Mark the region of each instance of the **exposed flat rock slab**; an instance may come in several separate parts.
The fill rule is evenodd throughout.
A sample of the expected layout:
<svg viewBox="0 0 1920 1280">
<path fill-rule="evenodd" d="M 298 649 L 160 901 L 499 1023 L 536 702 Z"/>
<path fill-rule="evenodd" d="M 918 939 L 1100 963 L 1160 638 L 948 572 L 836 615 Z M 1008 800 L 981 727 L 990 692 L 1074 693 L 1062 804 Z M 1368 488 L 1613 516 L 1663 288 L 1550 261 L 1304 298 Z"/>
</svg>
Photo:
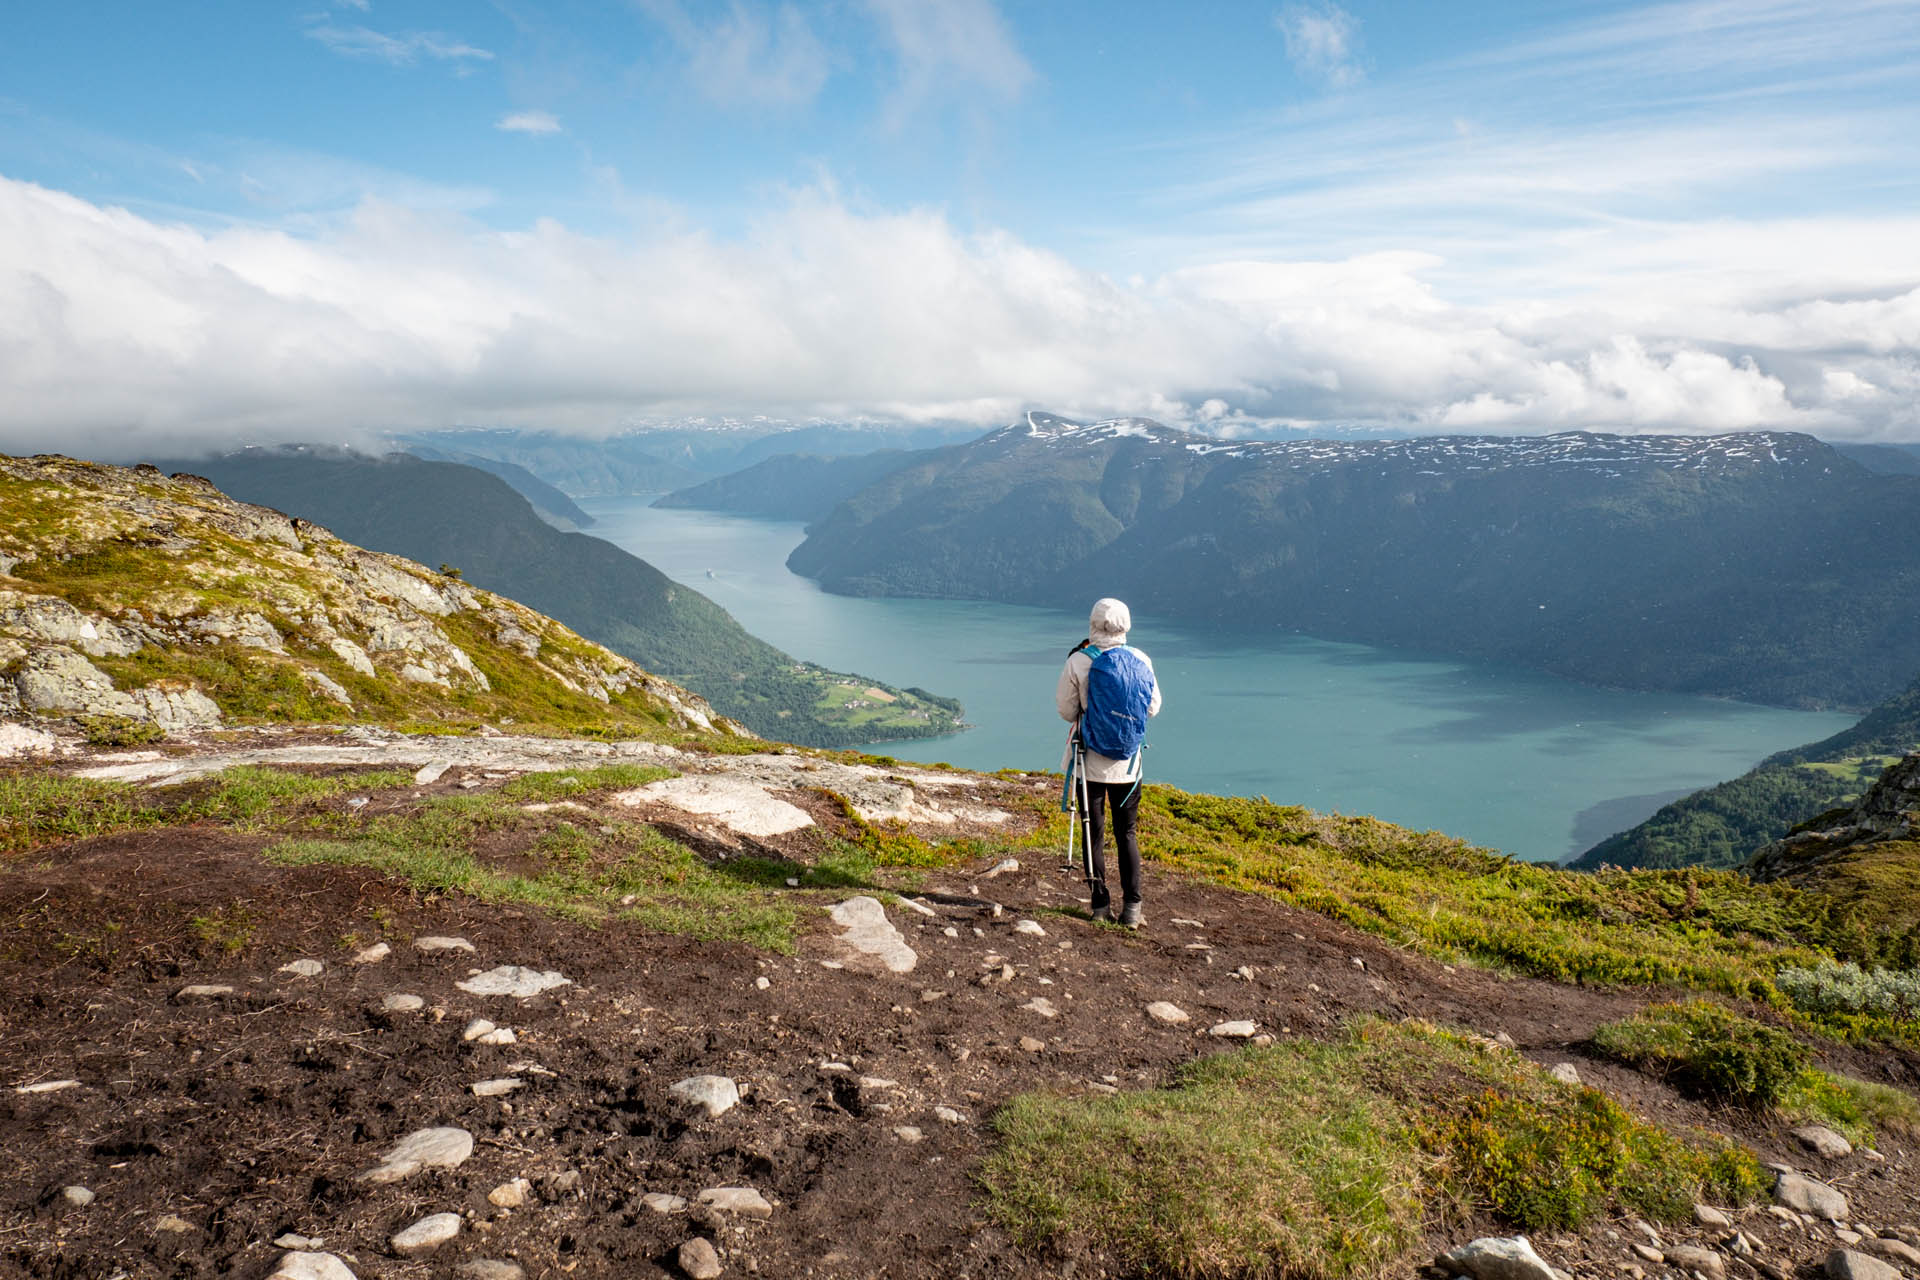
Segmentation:
<svg viewBox="0 0 1920 1280">
<path fill-rule="evenodd" d="M 473 995 L 510 997 L 526 999 L 561 986 L 571 985 L 571 980 L 557 971 L 543 971 L 516 965 L 502 965 L 454 984 L 461 990 Z"/>
<path fill-rule="evenodd" d="M 728 775 L 684 775 L 613 795 L 614 802 L 629 806 L 657 803 L 717 821 L 720 825 L 740 835 L 761 838 L 783 834 L 813 826 L 813 820 L 804 810 L 772 795 L 764 785 Z"/>
<path fill-rule="evenodd" d="M 179 783 L 243 765 L 291 766 L 348 765 L 366 768 L 408 766 L 417 770 L 434 764 L 499 772 L 553 771 L 625 763 L 678 766 L 692 756 L 665 744 L 646 742 L 600 742 L 508 736 L 462 738 L 439 735 L 408 735 L 371 727 L 358 727 L 343 733 L 337 741 L 206 752 L 187 757 L 164 757 L 104 762 L 80 771 L 80 776 L 139 783 Z"/>
<path fill-rule="evenodd" d="M 897 974 L 909 972 L 916 966 L 918 957 L 899 930 L 887 917 L 884 907 L 877 899 L 862 894 L 837 905 L 830 910 L 831 919 L 843 930 L 836 942 L 844 958 L 851 962 L 864 962 Z"/>
</svg>

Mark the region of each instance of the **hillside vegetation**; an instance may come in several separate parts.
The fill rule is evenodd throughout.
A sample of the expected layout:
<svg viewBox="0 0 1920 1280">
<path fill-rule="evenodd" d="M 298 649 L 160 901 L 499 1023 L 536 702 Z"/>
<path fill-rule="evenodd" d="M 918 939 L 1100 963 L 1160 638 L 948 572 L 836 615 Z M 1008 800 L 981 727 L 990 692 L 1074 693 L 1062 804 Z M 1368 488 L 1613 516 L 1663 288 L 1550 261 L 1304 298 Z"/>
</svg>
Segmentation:
<svg viewBox="0 0 1920 1280">
<path fill-rule="evenodd" d="M 1590 871 L 1606 865 L 1626 867 L 1741 866 L 1762 846 L 1826 811 L 1855 801 L 1899 757 L 1920 746 L 1920 680 L 1870 711 L 1855 725 L 1827 739 L 1772 755 L 1746 774 L 1671 802 L 1640 824 L 1601 841 L 1568 865 Z"/>
<path fill-rule="evenodd" d="M 791 555 L 789 565 L 835 592 L 1058 604 L 1094 580 L 1144 614 L 1280 626 L 1320 636 L 1515 663 L 1597 684 L 1734 697 L 1791 706 L 1872 706 L 1920 672 L 1920 640 L 1906 603 L 1920 587 L 1920 549 L 1908 535 L 1920 513 L 1920 477 L 1872 473 L 1809 436 L 1763 432 L 1717 437 L 1627 437 L 1577 433 L 1537 438 L 1444 437 L 1371 443 L 1217 441 L 1136 418 L 1085 425 L 1039 413 L 973 442 L 925 453 L 838 505 Z"/>
<path fill-rule="evenodd" d="M 800 662 L 747 632 L 722 607 L 605 540 L 552 528 L 500 479 L 469 467 L 394 454 L 382 459 L 336 452 L 276 449 L 170 464 L 204 474 L 233 495 L 317 520 L 356 543 L 458 570 L 464 579 L 525 603 L 708 699 L 720 711 L 766 736 L 812 746 L 838 746 L 951 732 L 961 720 L 955 704 Z"/>
</svg>

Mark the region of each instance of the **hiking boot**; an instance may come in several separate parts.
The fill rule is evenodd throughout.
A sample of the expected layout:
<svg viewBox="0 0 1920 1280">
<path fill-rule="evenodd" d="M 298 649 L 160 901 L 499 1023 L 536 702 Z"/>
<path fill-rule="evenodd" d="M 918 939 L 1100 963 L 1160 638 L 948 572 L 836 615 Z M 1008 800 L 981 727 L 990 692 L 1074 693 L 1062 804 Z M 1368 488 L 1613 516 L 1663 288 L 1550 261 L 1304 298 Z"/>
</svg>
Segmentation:
<svg viewBox="0 0 1920 1280">
<path fill-rule="evenodd" d="M 1103 923 L 1114 923 L 1114 917 L 1110 905 L 1103 904 L 1091 909 L 1090 916 L 1094 922 Z"/>
<path fill-rule="evenodd" d="M 1144 915 L 1141 903 L 1137 902 L 1126 902 L 1117 921 L 1127 928 L 1136 929 L 1144 925 Z"/>
</svg>

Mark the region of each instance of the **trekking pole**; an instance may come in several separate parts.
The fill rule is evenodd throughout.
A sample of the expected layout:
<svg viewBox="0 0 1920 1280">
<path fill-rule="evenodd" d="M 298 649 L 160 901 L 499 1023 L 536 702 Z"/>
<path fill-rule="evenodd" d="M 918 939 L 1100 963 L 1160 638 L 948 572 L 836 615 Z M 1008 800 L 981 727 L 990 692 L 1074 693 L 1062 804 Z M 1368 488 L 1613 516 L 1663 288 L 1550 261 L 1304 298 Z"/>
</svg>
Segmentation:
<svg viewBox="0 0 1920 1280">
<path fill-rule="evenodd" d="M 1081 828 L 1083 871 L 1089 888 L 1090 899 L 1098 900 L 1105 885 L 1095 879 L 1094 856 L 1090 818 L 1090 796 L 1085 767 L 1085 746 L 1076 736 L 1075 740 L 1079 779 L 1078 799 L 1082 814 Z"/>
</svg>

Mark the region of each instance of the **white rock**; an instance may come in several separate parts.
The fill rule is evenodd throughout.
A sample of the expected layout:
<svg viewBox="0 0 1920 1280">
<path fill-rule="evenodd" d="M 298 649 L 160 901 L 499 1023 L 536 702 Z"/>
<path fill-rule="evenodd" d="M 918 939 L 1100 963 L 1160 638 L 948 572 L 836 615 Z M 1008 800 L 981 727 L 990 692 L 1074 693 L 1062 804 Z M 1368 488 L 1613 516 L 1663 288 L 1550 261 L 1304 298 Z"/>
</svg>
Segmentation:
<svg viewBox="0 0 1920 1280">
<path fill-rule="evenodd" d="M 463 1031 L 462 1036 L 463 1041 L 473 1041 L 495 1030 L 497 1025 L 485 1018 L 475 1018 L 469 1022 Z"/>
<path fill-rule="evenodd" d="M 701 1075 L 680 1080 L 669 1087 L 668 1094 L 686 1105 L 703 1110 L 709 1119 L 716 1118 L 737 1105 L 740 1099 L 737 1083 L 729 1077 L 714 1075 Z"/>
<path fill-rule="evenodd" d="M 713 1243 L 704 1237 L 695 1237 L 684 1242 L 676 1252 L 676 1260 L 681 1270 L 692 1280 L 716 1280 L 724 1272 Z"/>
<path fill-rule="evenodd" d="M 684 1211 L 688 1202 L 682 1197 L 665 1193 L 653 1192 L 641 1196 L 641 1203 L 651 1211 L 663 1215 L 667 1215 Z"/>
<path fill-rule="evenodd" d="M 290 962 L 279 967 L 277 972 L 302 977 L 316 977 L 324 970 L 324 963 L 316 959 L 302 958 Z"/>
<path fill-rule="evenodd" d="M 1257 1031 L 1257 1024 L 1250 1020 L 1234 1020 L 1216 1024 L 1209 1028 L 1209 1034 L 1216 1037 L 1245 1039 L 1253 1037 Z"/>
<path fill-rule="evenodd" d="M 1189 1022 L 1190 1016 L 1183 1010 L 1168 1001 L 1157 1001 L 1149 1003 L 1144 1009 L 1149 1017 L 1158 1022 L 1169 1025 Z"/>
<path fill-rule="evenodd" d="M 771 984 L 769 977 L 762 975 L 756 978 L 755 983 L 756 989 L 764 991 L 770 988 Z"/>
<path fill-rule="evenodd" d="M 389 1242 L 394 1252 L 404 1258 L 420 1257 L 433 1252 L 459 1234 L 462 1224 L 458 1213 L 444 1212 L 431 1215 L 416 1222 L 393 1235 Z"/>
<path fill-rule="evenodd" d="M 720 1187 L 704 1190 L 697 1195 L 699 1202 L 721 1212 L 735 1213 L 758 1218 L 770 1218 L 773 1208 L 756 1189 L 742 1187 Z"/>
<path fill-rule="evenodd" d="M 440 761 L 427 764 L 418 769 L 414 775 L 414 781 L 416 785 L 427 785 L 436 781 L 452 767 L 451 762 Z"/>
<path fill-rule="evenodd" d="M 1703 1204 L 1696 1204 L 1693 1209 L 1694 1220 L 1698 1225 L 1721 1229 L 1731 1228 L 1732 1222 L 1728 1215 L 1716 1208 Z"/>
<path fill-rule="evenodd" d="M 477 1037 L 475 1043 L 492 1046 L 504 1046 L 517 1044 L 517 1034 L 513 1029 L 504 1027 L 498 1027 Z"/>
<path fill-rule="evenodd" d="M 352 961 L 357 964 L 377 963 L 391 956 L 392 948 L 387 942 L 383 941 L 357 951 L 352 957 Z"/>
<path fill-rule="evenodd" d="M 1711 1280 L 1724 1280 L 1726 1273 L 1725 1263 L 1719 1255 L 1711 1250 L 1692 1245 L 1675 1245 L 1664 1250 L 1666 1264 L 1686 1272 L 1704 1276 Z"/>
<path fill-rule="evenodd" d="M 498 1207 L 509 1208 L 521 1207 L 526 1203 L 531 1187 L 529 1180 L 523 1177 L 519 1177 L 498 1185 L 488 1192 L 487 1198 L 490 1203 Z"/>
<path fill-rule="evenodd" d="M 310 1237 L 293 1232 L 286 1232 L 271 1243 L 277 1248 L 298 1251 L 312 1251 L 321 1249 L 325 1243 L 322 1239 Z"/>
<path fill-rule="evenodd" d="M 1028 918 L 1024 918 L 1016 921 L 1013 927 L 1013 932 L 1033 936 L 1046 936 L 1046 931 L 1038 922 Z"/>
<path fill-rule="evenodd" d="M 470 1087 L 472 1094 L 481 1097 L 491 1097 L 502 1096 L 525 1086 L 526 1080 L 516 1077 L 502 1077 L 473 1083 Z"/>
<path fill-rule="evenodd" d="M 502 965 L 455 984 L 461 991 L 480 996 L 504 996 L 525 999 L 538 995 L 548 990 L 571 984 L 570 980 L 557 971 L 542 971 L 518 965 Z"/>
<path fill-rule="evenodd" d="M 61 1194 L 63 1200 L 69 1205 L 76 1208 L 84 1208 L 94 1201 L 96 1194 L 89 1188 L 79 1185 L 70 1185 L 63 1188 Z"/>
<path fill-rule="evenodd" d="M 1793 1172 L 1780 1172 L 1774 1190 L 1774 1198 L 1777 1204 L 1798 1212 L 1833 1221 L 1844 1221 L 1849 1215 L 1847 1198 L 1838 1190 Z"/>
<path fill-rule="evenodd" d="M 416 1131 L 408 1135 L 387 1152 L 378 1166 L 359 1175 L 359 1180 L 379 1184 L 397 1182 L 426 1167 L 456 1167 L 471 1156 L 474 1140 L 466 1130 L 449 1127 L 436 1127 Z"/>
<path fill-rule="evenodd" d="M 1570 1086 L 1579 1086 L 1582 1082 L 1577 1066 L 1570 1062 L 1562 1062 L 1552 1067 L 1549 1071 L 1549 1075 L 1557 1081 Z"/>
<path fill-rule="evenodd" d="M 923 1140 L 923 1133 L 918 1127 L 909 1125 L 894 1126 L 893 1133 L 904 1142 L 910 1144 L 916 1144 Z"/>
<path fill-rule="evenodd" d="M 613 802 L 628 806 L 658 803 L 689 813 L 715 818 L 723 827 L 742 835 L 759 838 L 783 834 L 813 826 L 813 820 L 805 811 L 772 795 L 766 787 L 728 775 L 683 775 L 610 796 Z"/>
<path fill-rule="evenodd" d="M 1505 1238 L 1490 1237 L 1477 1239 L 1444 1255 L 1445 1261 L 1459 1273 L 1481 1280 L 1557 1280 L 1554 1271 L 1534 1250 L 1526 1236 Z"/>
<path fill-rule="evenodd" d="M 267 1280 L 356 1280 L 355 1275 L 340 1258 L 331 1253 L 314 1251 L 293 1251 L 283 1255 Z"/>
<path fill-rule="evenodd" d="M 981 875 L 980 879 L 991 879 L 1003 874 L 1017 872 L 1020 868 L 1020 864 L 1017 859 L 1009 857 L 1001 860 Z"/>
<path fill-rule="evenodd" d="M 1828 1127 L 1816 1125 L 1809 1125 L 1793 1129 L 1792 1134 L 1805 1148 L 1824 1159 L 1832 1160 L 1846 1157 L 1853 1153 L 1852 1144 L 1842 1135 Z"/>
<path fill-rule="evenodd" d="M 424 1007 L 424 998 L 416 994 L 404 993 L 392 993 L 383 998 L 380 1006 L 383 1011 L 393 1013 L 418 1011 Z"/>
<path fill-rule="evenodd" d="M 176 994 L 177 1000 L 210 999 L 233 995 L 236 989 L 230 985 L 218 984 L 194 984 L 182 988 Z"/>
<path fill-rule="evenodd" d="M 515 1262 L 491 1259 L 475 1259 L 459 1264 L 454 1272 L 465 1280 L 526 1280 L 526 1272 Z"/>
<path fill-rule="evenodd" d="M 1829 1254 L 1825 1263 L 1825 1271 L 1830 1280 L 1903 1280 L 1900 1270 L 1886 1261 L 1849 1249 L 1836 1249 Z"/>
<path fill-rule="evenodd" d="M 425 952 L 454 951 L 475 952 L 476 948 L 470 941 L 462 937 L 452 936 L 423 936 L 415 939 L 413 944 L 416 949 Z"/>
<path fill-rule="evenodd" d="M 1025 1010 L 1049 1019 L 1057 1017 L 1059 1012 L 1048 998 L 1042 997 L 1034 997 L 1021 1007 Z"/>
<path fill-rule="evenodd" d="M 962 1112 L 950 1107 L 942 1105 L 934 1107 L 934 1116 L 943 1123 L 952 1124 L 960 1124 L 965 1122 L 966 1117 Z"/>
<path fill-rule="evenodd" d="M 843 930 L 838 941 L 848 959 L 865 958 L 875 960 L 888 971 L 896 974 L 910 972 L 917 963 L 917 954 L 907 944 L 903 936 L 887 917 L 880 901 L 861 894 L 831 908 L 831 919 Z"/>
</svg>

